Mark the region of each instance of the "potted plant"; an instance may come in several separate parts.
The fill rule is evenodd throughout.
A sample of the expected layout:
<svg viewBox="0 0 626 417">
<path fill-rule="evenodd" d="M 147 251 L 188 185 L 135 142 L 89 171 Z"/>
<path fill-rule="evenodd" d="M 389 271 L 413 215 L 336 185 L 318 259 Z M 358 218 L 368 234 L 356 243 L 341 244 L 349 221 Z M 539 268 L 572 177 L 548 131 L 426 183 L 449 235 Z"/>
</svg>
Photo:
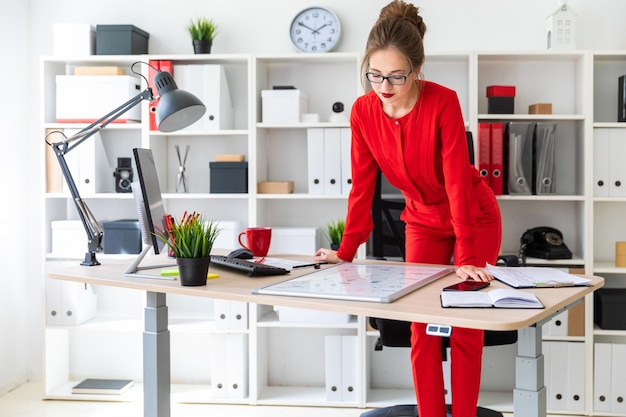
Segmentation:
<svg viewBox="0 0 626 417">
<path fill-rule="evenodd" d="M 192 19 L 188 25 L 187 30 L 192 39 L 195 54 L 209 53 L 211 52 L 212 42 L 217 35 L 219 31 L 217 23 L 214 20 L 201 17 L 194 20 Z"/>
<path fill-rule="evenodd" d="M 217 222 L 210 220 L 206 220 L 199 214 L 188 215 L 185 213 L 180 221 L 173 218 L 168 223 L 169 238 L 158 235 L 168 246 L 172 251 L 175 257 L 179 270 L 179 274 L 181 285 L 188 286 L 193 286 L 206 285 L 207 277 L 210 261 L 210 254 L 214 243 L 221 229 L 217 228 Z"/>
<path fill-rule="evenodd" d="M 343 235 L 345 223 L 344 219 L 339 219 L 335 222 L 327 223 L 327 232 L 331 247 L 331 249 L 336 250 L 338 249 Z"/>
</svg>

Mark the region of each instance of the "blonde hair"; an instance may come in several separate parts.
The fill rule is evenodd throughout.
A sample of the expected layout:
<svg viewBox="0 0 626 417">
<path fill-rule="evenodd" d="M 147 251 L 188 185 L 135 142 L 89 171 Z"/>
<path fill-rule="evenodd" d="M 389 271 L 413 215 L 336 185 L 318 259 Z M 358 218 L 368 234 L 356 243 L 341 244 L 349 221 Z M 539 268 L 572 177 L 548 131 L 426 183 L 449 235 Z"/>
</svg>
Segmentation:
<svg viewBox="0 0 626 417">
<path fill-rule="evenodd" d="M 369 68 L 369 59 L 373 53 L 380 50 L 393 48 L 404 55 L 413 70 L 419 69 L 424 64 L 425 56 L 423 42 L 423 37 L 426 31 L 426 26 L 419 14 L 419 9 L 415 6 L 402 0 L 394 0 L 382 8 L 378 19 L 370 31 L 367 41 L 364 55 L 361 66 L 362 83 L 367 90 L 365 75 Z"/>
</svg>

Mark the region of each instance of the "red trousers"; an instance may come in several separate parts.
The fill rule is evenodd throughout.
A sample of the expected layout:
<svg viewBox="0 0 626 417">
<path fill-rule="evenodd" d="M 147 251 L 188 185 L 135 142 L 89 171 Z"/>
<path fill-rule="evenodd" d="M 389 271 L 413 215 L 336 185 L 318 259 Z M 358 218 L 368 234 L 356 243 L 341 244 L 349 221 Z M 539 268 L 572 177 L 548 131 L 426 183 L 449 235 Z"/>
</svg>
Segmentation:
<svg viewBox="0 0 626 417">
<path fill-rule="evenodd" d="M 483 330 L 453 327 L 450 339 L 452 410 L 452 417 L 476 417 L 476 412 L 480 387 L 483 342 Z M 418 407 L 419 417 L 446 417 L 442 360 L 441 337 L 427 335 L 425 331 L 426 323 L 412 323 L 411 352 L 411 360 Z M 447 233 L 435 233 L 427 225 L 411 223 L 409 218 L 406 224 L 406 261 L 411 262 L 418 262 L 440 264 L 449 264 L 454 250 L 454 237 Z M 488 198 L 480 203 L 482 215 L 476 219 L 476 238 L 475 243 L 477 266 L 483 266 L 488 262 L 495 265 L 501 241 L 501 220 L 498 206 L 495 198 Z"/>
</svg>

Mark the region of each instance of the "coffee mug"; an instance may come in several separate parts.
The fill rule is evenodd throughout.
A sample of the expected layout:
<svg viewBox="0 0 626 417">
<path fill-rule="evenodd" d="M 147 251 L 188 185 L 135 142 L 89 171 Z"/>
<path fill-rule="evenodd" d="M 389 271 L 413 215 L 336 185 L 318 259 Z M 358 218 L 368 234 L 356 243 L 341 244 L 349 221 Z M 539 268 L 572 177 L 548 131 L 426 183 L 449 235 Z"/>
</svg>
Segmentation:
<svg viewBox="0 0 626 417">
<path fill-rule="evenodd" d="M 253 227 L 247 229 L 239 234 L 238 239 L 240 245 L 244 248 L 252 252 L 253 256 L 260 257 L 266 256 L 269 250 L 271 239 L 271 228 L 267 227 Z M 241 240 L 245 235 L 245 243 Z"/>
</svg>

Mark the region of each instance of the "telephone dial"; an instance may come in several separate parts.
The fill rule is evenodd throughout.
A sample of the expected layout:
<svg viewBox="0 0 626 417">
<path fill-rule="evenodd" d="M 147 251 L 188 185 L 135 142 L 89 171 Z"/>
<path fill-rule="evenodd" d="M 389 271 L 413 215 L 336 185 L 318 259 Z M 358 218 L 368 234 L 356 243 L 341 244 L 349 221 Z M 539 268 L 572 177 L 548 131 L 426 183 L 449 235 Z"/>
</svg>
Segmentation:
<svg viewBox="0 0 626 417">
<path fill-rule="evenodd" d="M 572 259 L 572 253 L 564 243 L 562 233 L 557 229 L 549 227 L 536 227 L 525 231 L 520 240 L 520 257 L 523 265 L 527 256 L 545 259 Z"/>
</svg>

